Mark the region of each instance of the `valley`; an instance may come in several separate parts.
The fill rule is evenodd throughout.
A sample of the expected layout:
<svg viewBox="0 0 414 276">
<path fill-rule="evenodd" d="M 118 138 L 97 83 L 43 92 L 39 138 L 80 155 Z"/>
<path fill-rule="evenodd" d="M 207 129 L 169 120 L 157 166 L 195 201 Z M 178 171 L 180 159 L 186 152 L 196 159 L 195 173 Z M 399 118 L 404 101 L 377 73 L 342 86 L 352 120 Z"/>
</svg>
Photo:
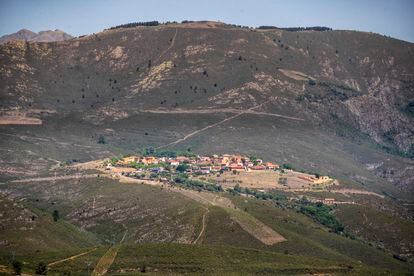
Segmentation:
<svg viewBox="0 0 414 276">
<path fill-rule="evenodd" d="M 23 274 L 31 274 L 44 267 L 50 275 L 194 274 L 300 274 L 410 275 L 414 270 L 414 207 L 413 118 L 410 107 L 413 101 L 413 44 L 371 33 L 325 29 L 293 30 L 243 27 L 219 22 L 203 21 L 115 27 L 93 34 L 55 42 L 9 41 L 0 46 L 0 273 L 13 274 L 14 265 L 21 263 Z"/>
</svg>

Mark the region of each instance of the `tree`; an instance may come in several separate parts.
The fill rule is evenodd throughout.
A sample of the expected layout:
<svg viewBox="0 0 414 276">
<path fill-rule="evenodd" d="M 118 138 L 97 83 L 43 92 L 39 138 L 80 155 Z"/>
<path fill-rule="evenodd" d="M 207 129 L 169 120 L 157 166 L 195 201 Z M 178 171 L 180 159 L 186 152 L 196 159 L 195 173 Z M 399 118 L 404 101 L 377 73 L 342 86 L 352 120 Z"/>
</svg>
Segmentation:
<svg viewBox="0 0 414 276">
<path fill-rule="evenodd" d="M 98 139 L 97 143 L 100 144 L 106 144 L 106 141 L 104 136 L 102 135 L 101 134 L 98 138 Z"/>
<path fill-rule="evenodd" d="M 182 173 L 186 171 L 188 169 L 188 165 L 186 164 L 181 164 L 179 165 L 178 165 L 176 169 L 177 171 Z"/>
<path fill-rule="evenodd" d="M 45 263 L 41 262 L 37 265 L 35 272 L 36 274 L 41 275 L 46 275 L 47 273 L 47 267 Z"/>
<path fill-rule="evenodd" d="M 241 193 L 241 189 L 239 184 L 236 184 L 233 189 L 235 192 Z"/>
<path fill-rule="evenodd" d="M 52 217 L 53 215 L 53 219 L 56 223 L 60 217 L 59 212 L 58 210 L 54 210 L 53 213 Z"/>
<path fill-rule="evenodd" d="M 17 260 L 14 260 L 12 263 L 13 270 L 16 275 L 20 275 L 22 270 L 22 266 L 23 266 L 22 262 Z"/>
</svg>

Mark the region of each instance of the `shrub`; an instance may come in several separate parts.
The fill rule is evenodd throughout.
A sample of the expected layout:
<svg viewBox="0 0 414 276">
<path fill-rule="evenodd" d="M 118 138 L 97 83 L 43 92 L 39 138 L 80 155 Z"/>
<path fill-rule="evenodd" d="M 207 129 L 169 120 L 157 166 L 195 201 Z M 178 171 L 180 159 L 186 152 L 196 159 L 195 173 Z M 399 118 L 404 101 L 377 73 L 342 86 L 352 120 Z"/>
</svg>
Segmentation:
<svg viewBox="0 0 414 276">
<path fill-rule="evenodd" d="M 187 164 L 182 164 L 178 165 L 176 169 L 177 171 L 182 173 L 186 171 L 189 167 Z"/>
<path fill-rule="evenodd" d="M 97 143 L 100 144 L 106 144 L 106 140 L 104 136 L 102 135 L 101 134 L 98 138 L 98 139 Z"/>
<path fill-rule="evenodd" d="M 53 213 L 52 217 L 53 215 L 53 219 L 56 223 L 60 217 L 58 210 L 54 210 Z"/>
<path fill-rule="evenodd" d="M 15 259 L 12 263 L 13 270 L 16 275 L 20 275 L 22 270 L 23 264 L 21 261 L 16 260 Z"/>
<path fill-rule="evenodd" d="M 282 167 L 284 169 L 290 170 L 294 170 L 294 166 L 292 164 L 286 163 L 287 164 L 283 164 Z"/>
<path fill-rule="evenodd" d="M 36 274 L 41 275 L 46 275 L 47 273 L 47 267 L 45 263 L 41 262 L 37 265 L 35 272 Z"/>
</svg>

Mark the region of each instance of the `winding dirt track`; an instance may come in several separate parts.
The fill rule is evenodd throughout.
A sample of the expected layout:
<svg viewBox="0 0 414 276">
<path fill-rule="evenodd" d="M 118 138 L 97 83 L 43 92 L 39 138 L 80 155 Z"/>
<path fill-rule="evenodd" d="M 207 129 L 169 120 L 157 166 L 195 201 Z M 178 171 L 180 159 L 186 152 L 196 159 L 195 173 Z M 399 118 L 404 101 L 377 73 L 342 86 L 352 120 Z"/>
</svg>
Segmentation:
<svg viewBox="0 0 414 276">
<path fill-rule="evenodd" d="M 234 113 L 239 114 L 245 112 L 242 114 L 248 114 L 268 116 L 276 117 L 300 121 L 304 121 L 304 119 L 296 117 L 290 116 L 274 113 L 263 112 L 251 110 L 246 110 L 244 111 L 239 109 L 229 108 L 223 108 L 219 109 L 213 108 L 215 109 L 173 109 L 175 110 L 169 109 L 149 109 L 135 110 L 140 113 L 164 114 L 206 114 L 229 113 Z"/>
<path fill-rule="evenodd" d="M 178 32 L 178 29 L 176 29 L 170 45 L 167 49 L 160 54 L 154 62 L 155 63 L 157 63 L 175 44 L 175 40 Z"/>
<path fill-rule="evenodd" d="M 202 221 L 202 228 L 198 236 L 194 242 L 193 243 L 193 244 L 197 244 L 197 243 L 200 239 L 204 233 L 205 232 L 206 222 L 205 222 L 207 214 L 209 213 L 209 209 L 205 207 L 206 212 L 203 214 Z"/>
</svg>

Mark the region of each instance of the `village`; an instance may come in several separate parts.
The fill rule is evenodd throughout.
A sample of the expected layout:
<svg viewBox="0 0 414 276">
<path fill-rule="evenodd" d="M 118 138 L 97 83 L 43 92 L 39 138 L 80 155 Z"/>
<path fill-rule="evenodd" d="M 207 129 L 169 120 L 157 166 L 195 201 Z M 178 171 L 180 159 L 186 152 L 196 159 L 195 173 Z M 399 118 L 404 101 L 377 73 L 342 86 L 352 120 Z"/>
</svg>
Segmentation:
<svg viewBox="0 0 414 276">
<path fill-rule="evenodd" d="M 275 188 L 286 189 L 305 189 L 311 187 L 319 187 L 335 184 L 335 180 L 327 176 L 316 174 L 311 174 L 294 171 L 291 166 L 285 164 L 281 165 L 252 156 L 248 156 L 237 154 L 225 154 L 208 156 L 192 155 L 160 156 L 145 155 L 141 156 L 131 155 L 120 158 L 113 158 L 105 163 L 105 170 L 116 176 L 123 176 L 141 179 L 156 179 L 162 182 L 171 182 L 175 176 L 180 174 L 195 180 L 199 180 L 216 183 L 226 188 L 232 188 L 237 184 L 243 187 L 259 189 L 271 189 Z"/>
</svg>

